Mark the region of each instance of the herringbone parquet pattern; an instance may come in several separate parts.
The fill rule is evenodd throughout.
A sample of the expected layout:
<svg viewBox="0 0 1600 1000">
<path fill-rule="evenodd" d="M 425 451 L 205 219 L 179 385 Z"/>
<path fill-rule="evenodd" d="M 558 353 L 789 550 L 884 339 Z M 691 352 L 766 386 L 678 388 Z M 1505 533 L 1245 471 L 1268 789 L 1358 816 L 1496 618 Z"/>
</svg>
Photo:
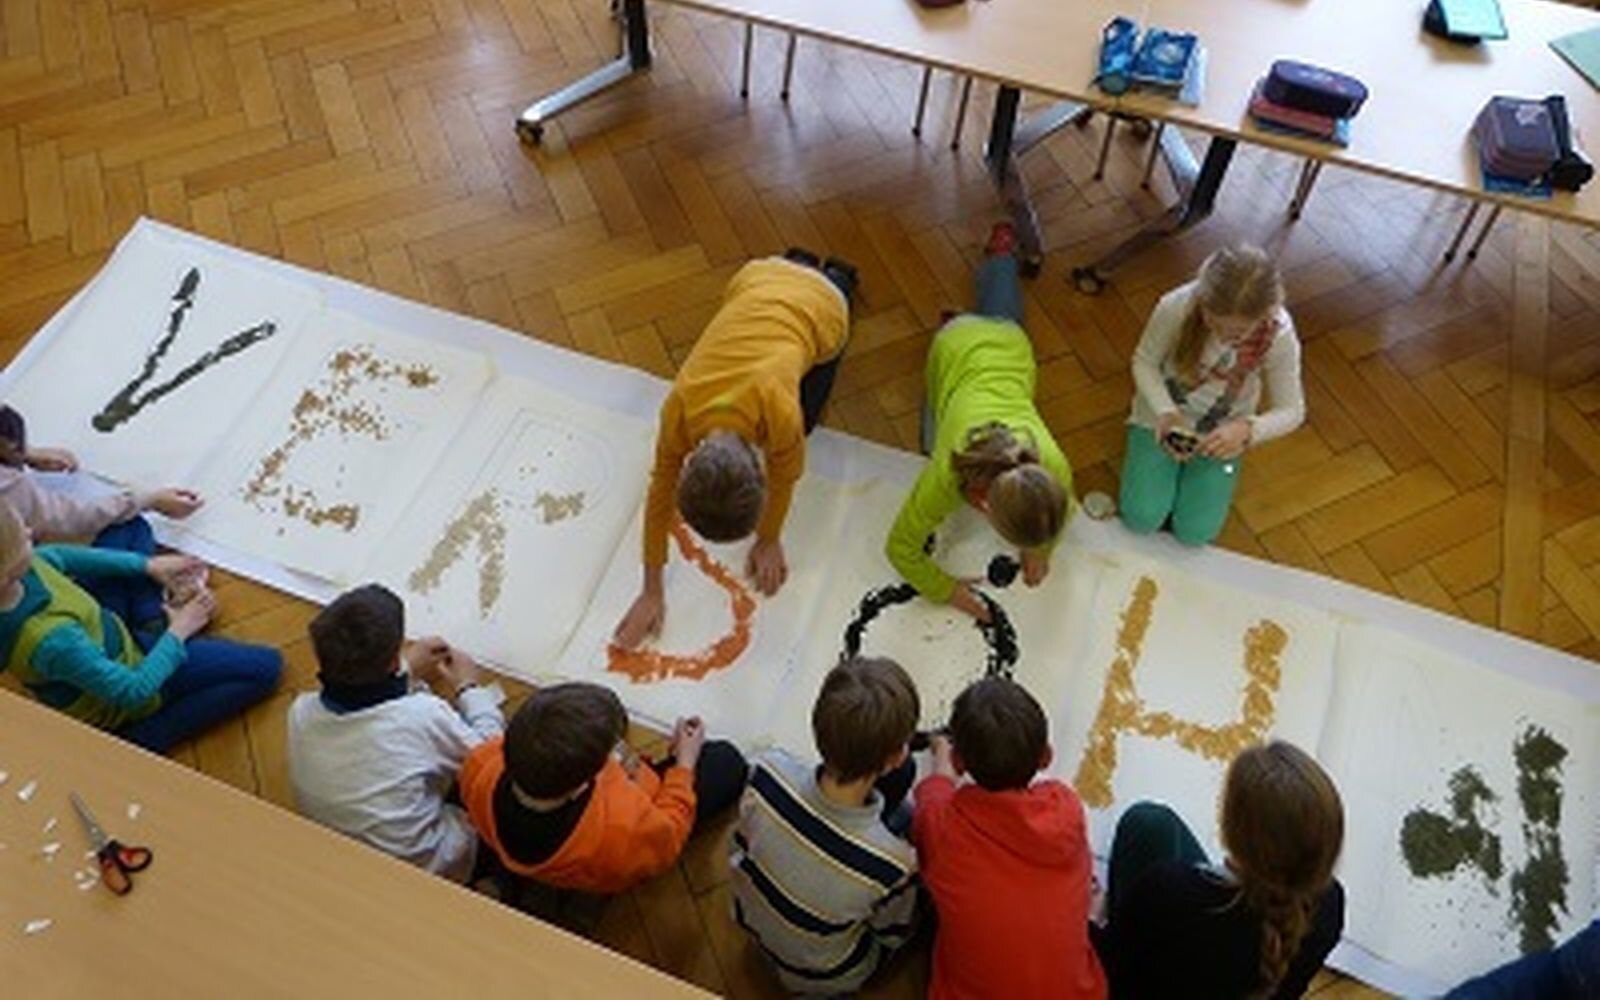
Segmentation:
<svg viewBox="0 0 1600 1000">
<path fill-rule="evenodd" d="M 961 152 L 946 148 L 955 81 L 938 80 L 925 141 L 910 138 L 917 68 L 809 43 L 802 46 L 792 102 L 776 100 L 781 40 L 761 35 L 752 101 L 737 100 L 739 25 L 655 8 L 655 72 L 552 126 L 542 150 L 520 148 L 509 126 L 526 100 L 611 55 L 616 39 L 599 0 L 0 0 L 0 347 L 7 359 L 93 272 L 139 213 L 666 376 L 686 352 L 738 262 L 794 243 L 850 257 L 863 272 L 863 301 L 828 423 L 873 440 L 913 446 L 925 345 L 943 310 L 964 304 L 980 238 L 999 209 L 978 157 L 988 91 L 980 85 Z M 1025 162 L 1047 225 L 1048 270 L 1029 290 L 1029 324 L 1042 364 L 1040 400 L 1087 488 L 1114 489 L 1131 384 L 1126 360 L 1152 302 L 1222 240 L 1255 239 L 1281 255 L 1306 349 L 1309 426 L 1252 454 L 1224 546 L 1319 571 L 1589 657 L 1600 658 L 1600 244 L 1579 231 L 1508 217 L 1473 266 L 1440 269 L 1436 262 L 1462 207 L 1446 196 L 1329 170 L 1298 224 L 1283 219 L 1296 164 L 1278 155 L 1242 150 L 1212 221 L 1134 261 L 1099 298 L 1073 292 L 1062 274 L 1156 213 L 1167 190 L 1141 191 L 1142 141 L 1124 129 L 1103 182 L 1090 179 L 1100 125 L 1064 133 Z M 774 989 L 728 918 L 722 835 L 698 837 L 678 870 L 611 903 L 596 934 L 604 943 L 706 986 L 746 996 Z M 179 754 L 188 764 L 284 805 L 283 712 L 294 691 L 314 684 L 303 603 L 223 575 L 221 631 L 282 646 L 291 665 L 285 692 Z M 924 974 L 921 954 L 902 964 L 877 992 L 913 996 Z M 1328 977 L 1323 994 L 1360 990 Z"/>
</svg>

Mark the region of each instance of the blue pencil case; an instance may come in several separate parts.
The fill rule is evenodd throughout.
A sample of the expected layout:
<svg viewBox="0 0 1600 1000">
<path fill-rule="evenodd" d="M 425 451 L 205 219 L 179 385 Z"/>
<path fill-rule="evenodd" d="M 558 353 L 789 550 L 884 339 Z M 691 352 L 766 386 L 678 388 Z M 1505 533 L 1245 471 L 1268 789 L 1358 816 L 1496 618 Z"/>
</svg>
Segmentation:
<svg viewBox="0 0 1600 1000">
<path fill-rule="evenodd" d="M 1115 96 L 1125 93 L 1132 86 L 1132 71 L 1137 49 L 1139 32 L 1136 23 L 1127 18 L 1119 16 L 1107 24 L 1103 30 L 1096 84 L 1106 93 Z"/>
</svg>

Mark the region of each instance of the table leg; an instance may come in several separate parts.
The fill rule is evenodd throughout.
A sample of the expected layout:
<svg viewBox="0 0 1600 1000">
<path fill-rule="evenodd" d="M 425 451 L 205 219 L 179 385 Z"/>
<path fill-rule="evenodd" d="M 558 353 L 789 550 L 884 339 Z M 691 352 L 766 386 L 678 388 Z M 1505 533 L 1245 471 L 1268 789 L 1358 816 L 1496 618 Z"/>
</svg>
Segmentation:
<svg viewBox="0 0 1600 1000">
<path fill-rule="evenodd" d="M 1179 194 L 1179 201 L 1164 213 L 1092 264 L 1072 269 L 1071 277 L 1075 285 L 1086 294 L 1096 294 L 1103 289 L 1106 282 L 1105 274 L 1156 241 L 1182 232 L 1204 220 L 1211 212 L 1238 141 L 1216 136 L 1210 140 L 1203 162 L 1197 164 L 1178 129 L 1162 129 L 1158 137 L 1173 183 Z"/>
<path fill-rule="evenodd" d="M 624 52 L 616 60 L 538 100 L 521 113 L 516 122 L 517 134 L 525 141 L 536 143 L 541 139 L 545 123 L 559 114 L 615 86 L 651 65 L 651 55 L 645 6 L 645 0 L 621 0 L 620 15 Z"/>
<path fill-rule="evenodd" d="M 950 149 L 955 150 L 960 148 L 964 124 L 974 82 L 974 77 L 966 76 L 962 86 Z"/>
<path fill-rule="evenodd" d="M 1019 267 L 1025 276 L 1036 277 L 1042 265 L 1043 250 L 1039 222 L 1025 181 L 1019 169 L 1018 158 L 1068 123 L 1082 125 L 1093 111 L 1089 107 L 1073 102 L 1059 102 L 1019 124 L 1020 91 L 1013 86 L 1001 85 L 998 90 L 985 157 L 1004 204 L 1017 230 Z"/>
<path fill-rule="evenodd" d="M 798 36 L 794 33 L 789 33 L 784 64 L 782 85 L 780 93 L 780 99 L 785 102 L 789 101 Z"/>
</svg>

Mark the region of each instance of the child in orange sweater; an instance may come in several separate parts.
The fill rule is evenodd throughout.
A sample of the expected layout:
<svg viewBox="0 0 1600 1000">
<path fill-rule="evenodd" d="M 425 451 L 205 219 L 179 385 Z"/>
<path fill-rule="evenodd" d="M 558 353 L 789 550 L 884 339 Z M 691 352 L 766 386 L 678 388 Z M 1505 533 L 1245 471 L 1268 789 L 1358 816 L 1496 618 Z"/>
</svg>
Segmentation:
<svg viewBox="0 0 1600 1000">
<path fill-rule="evenodd" d="M 674 865 L 694 826 L 738 801 L 748 767 L 738 749 L 725 741 L 705 741 L 703 726 L 697 717 L 677 722 L 670 757 L 660 765 L 644 764 L 623 745 L 628 718 L 617 696 L 607 688 L 585 683 L 567 683 L 539 689 L 518 709 L 503 737 L 480 745 L 467 759 L 459 777 L 460 794 L 476 829 L 508 871 L 556 888 L 603 894 L 620 893 Z"/>
</svg>

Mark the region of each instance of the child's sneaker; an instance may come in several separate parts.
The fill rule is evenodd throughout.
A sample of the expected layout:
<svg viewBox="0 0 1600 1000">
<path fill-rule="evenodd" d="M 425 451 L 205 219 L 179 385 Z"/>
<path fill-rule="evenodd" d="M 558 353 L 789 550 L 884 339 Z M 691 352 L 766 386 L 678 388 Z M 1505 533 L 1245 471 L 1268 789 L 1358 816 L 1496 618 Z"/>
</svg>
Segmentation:
<svg viewBox="0 0 1600 1000">
<path fill-rule="evenodd" d="M 997 222 L 993 227 L 985 248 L 985 256 L 1010 256 L 1014 255 L 1016 244 L 1016 235 L 1014 223 L 1008 221 Z"/>
<path fill-rule="evenodd" d="M 808 267 L 820 270 L 822 266 L 820 257 L 810 251 L 800 247 L 790 247 L 783 254 L 784 259 Z"/>
</svg>

